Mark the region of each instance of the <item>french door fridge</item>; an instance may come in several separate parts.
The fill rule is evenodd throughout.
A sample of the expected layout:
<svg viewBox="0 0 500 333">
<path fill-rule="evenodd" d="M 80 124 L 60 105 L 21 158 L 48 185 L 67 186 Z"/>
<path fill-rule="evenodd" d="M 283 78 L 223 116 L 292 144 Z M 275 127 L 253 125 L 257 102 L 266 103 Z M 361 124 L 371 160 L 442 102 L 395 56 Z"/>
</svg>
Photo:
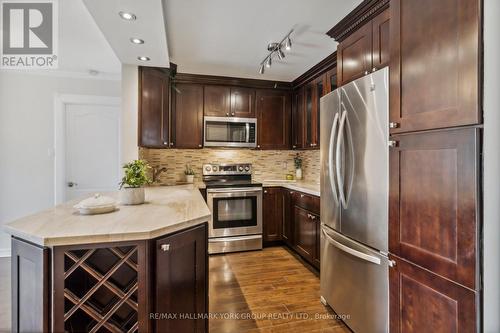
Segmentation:
<svg viewBox="0 0 500 333">
<path fill-rule="evenodd" d="M 345 323 L 356 333 L 388 332 L 388 323 L 389 311 L 388 270 L 391 263 L 387 256 L 388 248 L 389 134 L 388 97 L 389 72 L 387 67 L 345 85 L 326 95 L 320 99 L 321 189 L 321 274 L 320 280 L 322 302 L 331 306 L 336 313 L 344 319 Z"/>
</svg>

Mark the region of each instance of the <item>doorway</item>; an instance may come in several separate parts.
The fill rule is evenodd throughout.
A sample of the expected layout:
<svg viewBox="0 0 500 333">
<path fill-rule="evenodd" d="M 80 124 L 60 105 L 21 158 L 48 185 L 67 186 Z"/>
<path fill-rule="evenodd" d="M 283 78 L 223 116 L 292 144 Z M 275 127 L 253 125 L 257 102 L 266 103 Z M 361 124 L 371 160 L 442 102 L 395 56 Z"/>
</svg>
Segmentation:
<svg viewBox="0 0 500 333">
<path fill-rule="evenodd" d="M 65 95 L 56 96 L 55 115 L 56 126 L 55 141 L 55 202 L 58 204 L 69 200 L 88 197 L 95 193 L 99 193 L 117 190 L 120 176 L 120 98 L 97 96 Z"/>
</svg>

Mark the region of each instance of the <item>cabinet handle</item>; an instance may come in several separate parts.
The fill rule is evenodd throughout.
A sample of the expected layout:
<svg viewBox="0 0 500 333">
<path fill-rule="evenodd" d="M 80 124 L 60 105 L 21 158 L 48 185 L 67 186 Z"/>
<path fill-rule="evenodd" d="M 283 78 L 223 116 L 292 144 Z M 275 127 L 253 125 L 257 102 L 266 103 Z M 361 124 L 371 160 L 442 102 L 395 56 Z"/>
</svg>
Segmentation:
<svg viewBox="0 0 500 333">
<path fill-rule="evenodd" d="M 164 141 L 163 143 L 164 145 L 168 145 L 168 142 Z"/>
<path fill-rule="evenodd" d="M 291 147 L 294 149 L 297 147 L 294 145 Z"/>
<path fill-rule="evenodd" d="M 392 260 L 389 260 L 388 263 L 389 267 L 395 267 L 396 265 L 396 261 Z"/>
<path fill-rule="evenodd" d="M 269 192 L 266 190 L 264 190 L 264 194 L 267 194 Z"/>
<path fill-rule="evenodd" d="M 230 114 L 233 116 L 236 114 L 234 112 Z"/>
<path fill-rule="evenodd" d="M 316 218 L 316 216 L 312 215 L 311 216 L 311 220 L 313 220 L 313 222 Z"/>
<path fill-rule="evenodd" d="M 378 69 L 375 67 L 374 67 L 372 68 L 372 72 L 374 72 Z"/>
<path fill-rule="evenodd" d="M 170 144 L 170 147 L 173 147 L 174 143 L 172 141 Z"/>
<path fill-rule="evenodd" d="M 202 148 L 202 144 L 199 144 L 198 147 L 201 148 Z"/>
<path fill-rule="evenodd" d="M 389 128 L 394 129 L 394 128 L 398 128 L 399 127 L 399 123 L 395 122 L 390 122 L 389 124 Z"/>
<path fill-rule="evenodd" d="M 365 71 L 364 74 L 365 75 L 369 74 L 369 72 L 367 71 Z"/>
<path fill-rule="evenodd" d="M 256 145 L 258 146 L 256 147 L 260 149 L 262 147 L 260 145 Z"/>
<path fill-rule="evenodd" d="M 294 191 L 291 191 L 288 193 L 293 194 L 294 194 Z"/>
<path fill-rule="evenodd" d="M 229 113 L 226 113 L 226 116 L 229 116 Z"/>
<path fill-rule="evenodd" d="M 300 197 L 303 198 L 304 196 L 304 194 L 301 194 Z"/>
<path fill-rule="evenodd" d="M 388 142 L 388 146 L 392 148 L 394 148 L 398 146 L 398 141 L 393 140 L 389 140 Z"/>
<path fill-rule="evenodd" d="M 170 244 L 162 244 L 161 246 L 161 250 L 165 252 L 169 251 L 170 249 Z"/>
</svg>

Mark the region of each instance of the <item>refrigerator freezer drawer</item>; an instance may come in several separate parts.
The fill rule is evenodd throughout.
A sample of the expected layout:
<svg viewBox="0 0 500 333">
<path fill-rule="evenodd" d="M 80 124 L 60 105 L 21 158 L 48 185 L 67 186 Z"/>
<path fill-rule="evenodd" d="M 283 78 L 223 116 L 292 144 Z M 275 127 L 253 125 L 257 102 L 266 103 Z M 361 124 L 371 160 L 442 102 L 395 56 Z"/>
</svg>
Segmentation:
<svg viewBox="0 0 500 333">
<path fill-rule="evenodd" d="M 379 253 L 351 240 L 346 237 L 323 225 L 321 235 L 321 295 L 328 304 L 340 316 L 344 316 L 345 323 L 356 333 L 388 332 L 389 303 L 388 276 L 389 262 L 387 258 Z"/>
</svg>

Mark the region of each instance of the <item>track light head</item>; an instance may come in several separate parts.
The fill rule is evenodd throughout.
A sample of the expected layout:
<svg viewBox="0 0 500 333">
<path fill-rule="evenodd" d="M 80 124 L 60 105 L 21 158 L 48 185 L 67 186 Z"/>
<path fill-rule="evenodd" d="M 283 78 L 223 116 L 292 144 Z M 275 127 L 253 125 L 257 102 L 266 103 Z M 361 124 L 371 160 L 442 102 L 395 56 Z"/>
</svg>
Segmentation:
<svg viewBox="0 0 500 333">
<path fill-rule="evenodd" d="M 288 51 L 291 50 L 292 44 L 290 37 L 287 37 L 285 45 L 285 49 Z"/>
<path fill-rule="evenodd" d="M 261 74 L 264 74 L 265 68 L 264 63 L 261 63 L 259 70 L 260 75 Z"/>
<path fill-rule="evenodd" d="M 282 47 L 278 48 L 277 53 L 280 60 L 283 60 L 285 57 L 285 55 L 281 48 Z"/>
<path fill-rule="evenodd" d="M 272 58 L 271 60 L 272 56 L 272 52 L 268 57 L 265 65 L 266 65 L 267 68 L 270 68 L 272 64 Z"/>
</svg>

